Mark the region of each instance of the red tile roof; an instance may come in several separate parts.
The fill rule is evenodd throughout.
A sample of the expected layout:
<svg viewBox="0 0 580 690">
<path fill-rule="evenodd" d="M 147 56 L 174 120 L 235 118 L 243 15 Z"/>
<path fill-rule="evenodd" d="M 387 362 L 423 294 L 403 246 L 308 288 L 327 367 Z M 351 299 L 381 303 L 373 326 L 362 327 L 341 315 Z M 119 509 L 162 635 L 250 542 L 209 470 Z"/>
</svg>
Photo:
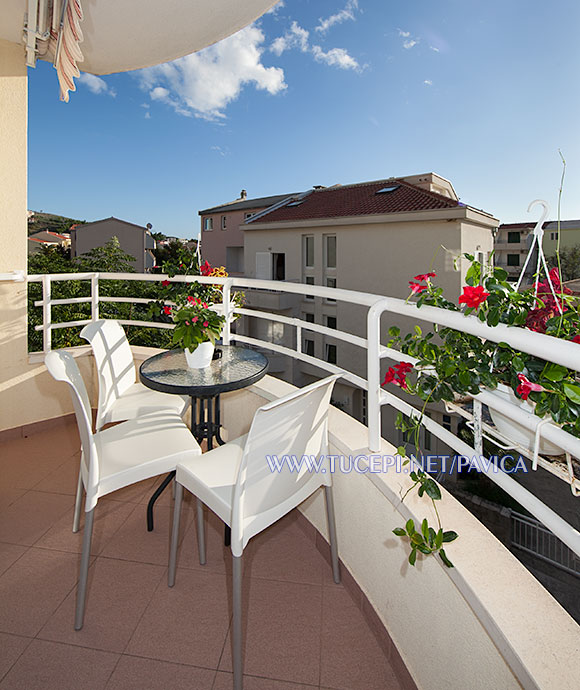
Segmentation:
<svg viewBox="0 0 580 690">
<path fill-rule="evenodd" d="M 453 208 L 464 205 L 456 201 L 437 193 L 426 190 L 401 179 L 392 178 L 386 180 L 316 189 L 305 196 L 299 205 L 285 205 L 256 218 L 247 225 L 252 226 L 261 223 L 298 220 L 385 214 Z M 382 189 L 396 186 L 394 191 L 376 194 Z"/>
</svg>

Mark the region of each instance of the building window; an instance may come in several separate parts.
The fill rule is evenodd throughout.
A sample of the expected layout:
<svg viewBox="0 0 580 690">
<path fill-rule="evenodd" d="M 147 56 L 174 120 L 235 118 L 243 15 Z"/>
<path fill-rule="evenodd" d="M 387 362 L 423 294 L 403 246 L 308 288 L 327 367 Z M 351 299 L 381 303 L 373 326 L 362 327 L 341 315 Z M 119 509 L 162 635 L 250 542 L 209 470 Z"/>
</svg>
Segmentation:
<svg viewBox="0 0 580 690">
<path fill-rule="evenodd" d="M 213 218 L 209 217 L 205 217 L 203 223 L 203 227 L 204 231 L 209 231 L 213 230 Z"/>
<path fill-rule="evenodd" d="M 304 316 L 304 320 L 309 323 L 314 323 L 314 313 L 305 313 Z"/>
<path fill-rule="evenodd" d="M 250 212 L 246 212 L 244 215 L 244 219 L 246 220 L 254 215 L 254 213 Z"/>
<path fill-rule="evenodd" d="M 336 250 L 336 235 L 326 235 L 325 238 L 325 268 L 336 268 L 337 263 Z"/>
<path fill-rule="evenodd" d="M 222 230 L 226 230 L 227 224 L 227 219 L 226 215 L 222 215 L 221 218 L 221 228 Z"/>
<path fill-rule="evenodd" d="M 326 286 L 330 288 L 336 288 L 336 278 L 332 277 L 327 277 L 326 280 Z M 335 299 L 331 298 L 326 298 L 326 302 L 331 303 L 335 303 L 336 301 Z"/>
<path fill-rule="evenodd" d="M 336 316 L 326 316 L 326 325 L 328 328 L 337 329 L 337 320 Z"/>
<path fill-rule="evenodd" d="M 509 231 L 508 234 L 508 240 L 507 238 L 508 243 L 519 243 L 521 239 L 521 236 L 519 231 Z"/>
<path fill-rule="evenodd" d="M 520 255 L 518 254 L 508 254 L 507 257 L 507 264 L 508 266 L 517 267 L 520 265 Z"/>
<path fill-rule="evenodd" d="M 325 344 L 325 361 L 332 364 L 337 364 L 337 346 L 334 344 Z"/>
<path fill-rule="evenodd" d="M 306 276 L 304 281 L 306 285 L 314 285 L 314 277 L 312 276 Z M 312 301 L 314 300 L 314 296 L 306 294 L 305 297 L 306 300 Z"/>
<path fill-rule="evenodd" d="M 314 236 L 304 236 L 303 241 L 303 264 L 305 268 L 314 268 Z"/>
<path fill-rule="evenodd" d="M 558 232 L 551 232 L 550 235 L 550 239 L 553 240 L 558 240 Z"/>
<path fill-rule="evenodd" d="M 443 413 L 442 418 L 442 424 L 443 428 L 449 431 L 451 431 L 451 416 Z"/>
<path fill-rule="evenodd" d="M 315 344 L 313 339 L 309 338 L 305 338 L 304 341 L 304 346 L 303 350 L 304 354 L 314 357 L 315 351 Z"/>
</svg>

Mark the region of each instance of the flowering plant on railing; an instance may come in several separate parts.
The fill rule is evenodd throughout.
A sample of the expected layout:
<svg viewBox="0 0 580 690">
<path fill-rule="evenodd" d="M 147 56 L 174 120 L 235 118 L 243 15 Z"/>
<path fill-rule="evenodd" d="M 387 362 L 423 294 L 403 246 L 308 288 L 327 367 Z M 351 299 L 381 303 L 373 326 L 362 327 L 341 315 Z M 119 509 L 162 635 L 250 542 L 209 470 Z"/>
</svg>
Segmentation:
<svg viewBox="0 0 580 690">
<path fill-rule="evenodd" d="M 513 349 L 505 343 L 497 343 L 449 328 L 434 328 L 433 332 L 424 333 L 419 326 L 415 326 L 415 332 L 402 337 L 398 327 L 389 328 L 391 339 L 388 345 L 419 360 L 414 368 L 404 362 L 388 370 L 384 383 L 394 383 L 426 402 L 451 401 L 458 397 L 477 394 L 482 387 L 494 389 L 500 383 L 509 386 L 520 399 L 534 401 L 536 415 L 542 417 L 549 415 L 569 433 L 580 437 L 580 388 L 577 372 Z M 517 292 L 507 280 L 507 273 L 501 268 L 492 268 L 483 272 L 481 264 L 466 254 L 470 264 L 466 277 L 466 285 L 457 305 L 444 297 L 442 288 L 433 283 L 434 273 L 418 275 L 410 282 L 411 298 L 417 294 L 417 306 L 430 305 L 459 312 L 464 304 L 464 315 L 472 314 L 491 327 L 501 323 L 551 335 L 562 339 L 580 343 L 580 323 L 579 300 L 560 282 L 557 269 L 551 269 L 550 281 L 546 280 L 522 292 Z"/>
<path fill-rule="evenodd" d="M 176 325 L 172 335 L 172 341 L 174 345 L 192 351 L 201 343 L 209 341 L 214 345 L 216 341 L 220 336 L 225 321 L 225 317 L 216 313 L 207 302 L 190 295 L 175 306 L 164 306 L 165 314 L 172 317 Z"/>
</svg>

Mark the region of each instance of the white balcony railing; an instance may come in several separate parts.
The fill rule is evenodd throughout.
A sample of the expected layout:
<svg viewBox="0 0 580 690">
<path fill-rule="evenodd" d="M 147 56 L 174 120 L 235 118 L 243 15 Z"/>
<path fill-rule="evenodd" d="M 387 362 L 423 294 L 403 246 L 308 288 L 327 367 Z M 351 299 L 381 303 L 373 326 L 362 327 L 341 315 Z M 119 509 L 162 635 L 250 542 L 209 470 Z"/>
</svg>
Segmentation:
<svg viewBox="0 0 580 690">
<path fill-rule="evenodd" d="M 511 445 L 520 453 L 569 483 L 575 496 L 580 494 L 580 482 L 574 477 L 572 458 L 580 458 L 580 439 L 571 435 L 555 424 L 547 422 L 484 390 L 474 397 L 472 410 L 452 406 L 454 410 L 468 419 L 474 431 L 474 448 L 404 400 L 381 388 L 381 360 L 386 359 L 416 363 L 414 359 L 381 344 L 381 315 L 389 313 L 456 329 L 495 342 L 504 342 L 521 351 L 580 372 L 578 345 L 541 334 L 503 325 L 492 328 L 473 317 L 429 306 L 419 307 L 400 299 L 347 290 L 276 281 L 274 290 L 281 293 L 304 295 L 349 303 L 367 311 L 366 334 L 362 336 L 276 313 L 236 307 L 230 301 L 232 290 L 253 288 L 272 291 L 274 281 L 230 277 L 174 276 L 172 282 L 196 282 L 223 285 L 224 305 L 219 309 L 227 316 L 223 336 L 224 345 L 234 341 L 266 349 L 305 362 L 332 373 L 341 373 L 346 381 L 368 392 L 368 447 L 371 452 L 379 452 L 382 433 L 381 426 L 381 407 L 388 405 L 408 416 L 417 418 L 428 431 L 459 454 L 470 458 L 483 456 L 483 440 L 485 432 L 495 432 L 482 419 L 482 404 L 502 412 L 521 425 L 564 450 L 567 464 L 561 467 L 516 444 Z M 148 304 L 151 300 L 147 298 L 99 296 L 99 282 L 109 280 L 136 281 L 160 281 L 168 279 L 166 275 L 96 273 L 74 274 L 28 275 L 28 281 L 43 284 L 43 296 L 34 305 L 43 309 L 43 323 L 35 328 L 43 333 L 43 353 L 51 350 L 51 335 L 54 330 L 84 325 L 99 318 L 99 303 L 104 302 L 126 302 L 134 304 Z M 480 463 L 480 470 L 541 522 L 576 554 L 580 557 L 580 533 L 540 500 L 511 477 L 491 464 Z M 302 330 L 314 332 L 366 349 L 367 377 L 302 352 Z M 287 325 L 295 329 L 295 348 L 231 332 L 231 317 L 234 313 Z M 90 281 L 90 296 L 71 299 L 51 299 L 51 287 L 54 282 L 79 280 Z M 80 303 L 91 304 L 91 317 L 84 320 L 56 323 L 52 321 L 52 306 Z M 173 325 L 146 321 L 119 321 L 124 325 L 171 329 Z"/>
</svg>

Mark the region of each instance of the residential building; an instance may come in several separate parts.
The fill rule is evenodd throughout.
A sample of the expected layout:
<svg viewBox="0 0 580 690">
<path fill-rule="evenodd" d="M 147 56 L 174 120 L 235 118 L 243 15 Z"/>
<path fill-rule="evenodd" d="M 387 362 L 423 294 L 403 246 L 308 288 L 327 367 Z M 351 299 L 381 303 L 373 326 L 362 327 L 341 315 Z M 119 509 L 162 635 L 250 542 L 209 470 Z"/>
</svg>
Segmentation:
<svg viewBox="0 0 580 690">
<path fill-rule="evenodd" d="M 90 251 L 95 248 L 103 246 L 114 237 L 118 238 L 120 245 L 124 252 L 135 258 L 134 271 L 142 273 L 151 271 L 155 265 L 154 251 L 156 244 L 150 230 L 151 226 L 144 227 L 113 217 L 85 224 L 76 225 L 71 228 L 71 258 L 77 257 Z"/>
<path fill-rule="evenodd" d="M 70 247 L 71 243 L 70 233 L 55 233 L 47 230 L 43 230 L 28 236 L 28 255 L 41 251 L 42 247 L 51 246 L 59 246 Z"/>
<path fill-rule="evenodd" d="M 506 270 L 510 281 L 517 281 L 522 271 L 533 240 L 533 231 L 536 223 L 532 222 L 500 224 L 494 242 L 494 264 Z M 546 221 L 543 225 L 543 250 L 546 257 L 554 256 L 557 248 L 559 231 L 561 233 L 560 244 L 560 249 L 569 248 L 580 243 L 580 219 L 560 221 L 558 231 L 558 221 Z M 533 278 L 537 268 L 537 248 L 535 247 L 527 267 L 522 285 L 526 286 L 533 282 Z"/>
<path fill-rule="evenodd" d="M 238 199 L 213 207 L 198 212 L 201 218 L 201 248 L 203 259 L 208 261 L 213 266 L 225 266 L 229 273 L 233 275 L 242 275 L 244 271 L 244 224 L 247 219 L 264 210 L 283 202 L 294 195 L 284 194 L 251 199 L 247 199 L 247 191 L 243 188 Z"/>
<path fill-rule="evenodd" d="M 451 182 L 434 173 L 314 189 L 255 215 L 244 222 L 245 277 L 291 281 L 346 289 L 406 299 L 409 295 L 409 282 L 416 274 L 434 271 L 448 298 L 457 301 L 463 285 L 467 261 L 460 258 L 465 253 L 477 254 L 483 262 L 488 261 L 493 247 L 493 232 L 500 223 L 492 215 L 460 203 Z M 260 308 L 364 336 L 366 331 L 365 313 L 346 303 L 304 295 L 292 299 L 289 295 L 253 290 L 246 293 L 247 303 L 253 308 Z M 349 363 L 349 368 L 364 377 L 366 373 L 366 353 L 360 347 L 302 329 L 302 352 L 339 365 Z M 334 401 L 342 409 L 365 422 L 367 401 L 362 390 L 341 381 L 335 388 Z M 280 323 L 251 320 L 238 328 L 246 328 L 251 336 L 290 346 L 290 330 Z M 276 359 L 275 374 L 298 385 L 303 385 L 320 376 L 320 370 L 308 363 L 285 361 L 281 367 Z M 442 406 L 434 406 L 430 414 L 457 431 L 458 420 L 445 412 Z M 412 331 L 412 325 L 401 317 L 384 324 L 383 343 L 388 341 L 387 329 L 393 325 Z M 455 270 L 456 259 L 460 270 Z"/>
</svg>

